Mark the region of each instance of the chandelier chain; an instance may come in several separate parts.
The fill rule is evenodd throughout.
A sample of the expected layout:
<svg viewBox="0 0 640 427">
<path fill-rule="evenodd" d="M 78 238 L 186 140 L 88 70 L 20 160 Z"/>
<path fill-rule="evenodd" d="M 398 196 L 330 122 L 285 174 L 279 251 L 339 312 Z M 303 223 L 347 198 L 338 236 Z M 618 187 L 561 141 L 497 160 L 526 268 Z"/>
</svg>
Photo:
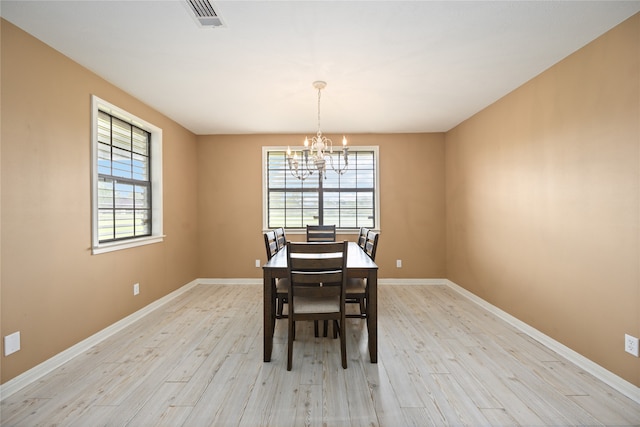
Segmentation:
<svg viewBox="0 0 640 427">
<path fill-rule="evenodd" d="M 318 92 L 318 109 L 317 107 L 318 113 L 318 129 L 317 134 L 320 135 L 321 133 L 320 115 L 321 99 L 321 90 L 319 87 Z"/>
</svg>

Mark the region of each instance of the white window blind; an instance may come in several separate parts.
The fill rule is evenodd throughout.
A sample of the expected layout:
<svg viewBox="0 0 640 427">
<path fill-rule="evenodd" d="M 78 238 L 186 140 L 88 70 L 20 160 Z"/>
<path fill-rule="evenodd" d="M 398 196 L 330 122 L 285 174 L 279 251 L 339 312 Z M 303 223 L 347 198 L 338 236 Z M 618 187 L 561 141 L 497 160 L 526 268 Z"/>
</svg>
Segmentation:
<svg viewBox="0 0 640 427">
<path fill-rule="evenodd" d="M 151 235 L 151 198 L 150 163 L 150 133 L 105 112 L 99 110 L 98 117 L 98 226 L 99 243 Z"/>
<path fill-rule="evenodd" d="M 335 224 L 338 229 L 379 228 L 379 204 L 377 147 L 351 147 L 349 157 L 349 168 L 343 175 L 337 174 L 329 166 L 324 178 L 320 178 L 317 173 L 301 181 L 291 175 L 286 158 L 286 149 L 265 147 L 262 152 L 265 159 L 265 228 L 304 228 L 307 224 L 312 225 L 316 224 L 325 225 Z M 334 162 L 338 163 L 340 154 L 334 153 Z"/>
</svg>

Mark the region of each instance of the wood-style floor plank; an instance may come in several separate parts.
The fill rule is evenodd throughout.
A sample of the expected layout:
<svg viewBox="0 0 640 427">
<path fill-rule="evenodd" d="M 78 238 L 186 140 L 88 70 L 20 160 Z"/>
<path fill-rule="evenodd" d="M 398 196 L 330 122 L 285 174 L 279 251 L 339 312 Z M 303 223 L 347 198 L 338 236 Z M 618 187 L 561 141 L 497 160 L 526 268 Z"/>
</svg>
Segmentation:
<svg viewBox="0 0 640 427">
<path fill-rule="evenodd" d="M 286 371 L 287 320 L 277 320 L 271 363 L 262 362 L 262 293 L 260 285 L 198 285 L 0 403 L 1 426 L 124 426 L 129 427 L 254 426 L 342 426 L 346 427 L 452 425 L 485 426 L 640 425 L 640 405 L 446 286 L 379 286 L 378 364 L 369 363 L 366 322 L 360 319 L 348 319 L 346 327 L 348 369 L 342 369 L 337 339 L 313 336 L 313 324 L 298 322 L 292 371 Z"/>
</svg>

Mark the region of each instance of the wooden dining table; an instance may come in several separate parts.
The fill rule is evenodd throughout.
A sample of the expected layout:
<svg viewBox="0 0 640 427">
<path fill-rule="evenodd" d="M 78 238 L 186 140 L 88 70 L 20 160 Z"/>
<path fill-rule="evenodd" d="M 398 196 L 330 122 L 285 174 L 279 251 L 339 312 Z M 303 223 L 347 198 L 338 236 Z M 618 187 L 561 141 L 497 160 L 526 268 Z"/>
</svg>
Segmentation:
<svg viewBox="0 0 640 427">
<path fill-rule="evenodd" d="M 349 242 L 347 253 L 347 276 L 355 278 L 365 278 L 368 289 L 368 298 L 366 306 L 366 318 L 368 334 L 368 346 L 371 363 L 377 363 L 377 275 L 378 267 L 372 259 L 354 242 Z M 275 320 L 275 298 L 276 294 L 275 279 L 288 277 L 286 247 L 279 251 L 263 266 L 264 308 L 264 362 L 269 362 L 271 358 Z"/>
</svg>

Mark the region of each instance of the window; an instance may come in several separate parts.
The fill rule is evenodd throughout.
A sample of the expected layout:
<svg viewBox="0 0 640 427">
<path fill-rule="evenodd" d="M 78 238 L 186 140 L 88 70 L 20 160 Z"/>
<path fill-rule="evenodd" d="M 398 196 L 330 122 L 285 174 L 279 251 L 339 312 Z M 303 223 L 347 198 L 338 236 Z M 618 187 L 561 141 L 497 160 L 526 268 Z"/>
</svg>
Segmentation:
<svg viewBox="0 0 640 427">
<path fill-rule="evenodd" d="M 302 181 L 291 175 L 286 158 L 286 149 L 282 147 L 263 147 L 263 160 L 265 189 L 264 202 L 264 229 L 283 227 L 288 228 L 305 228 L 307 224 L 335 224 L 338 229 L 379 228 L 378 151 L 378 147 L 350 147 L 348 170 L 342 175 L 337 174 L 328 166 L 326 177 L 320 178 L 317 173 Z M 334 153 L 336 163 L 338 153 Z"/>
<path fill-rule="evenodd" d="M 92 146 L 93 166 L 92 170 L 93 186 L 92 200 L 93 204 L 93 254 L 162 241 L 162 213 L 161 156 L 162 130 L 96 97 L 92 98 L 92 121 L 93 129 Z"/>
</svg>

